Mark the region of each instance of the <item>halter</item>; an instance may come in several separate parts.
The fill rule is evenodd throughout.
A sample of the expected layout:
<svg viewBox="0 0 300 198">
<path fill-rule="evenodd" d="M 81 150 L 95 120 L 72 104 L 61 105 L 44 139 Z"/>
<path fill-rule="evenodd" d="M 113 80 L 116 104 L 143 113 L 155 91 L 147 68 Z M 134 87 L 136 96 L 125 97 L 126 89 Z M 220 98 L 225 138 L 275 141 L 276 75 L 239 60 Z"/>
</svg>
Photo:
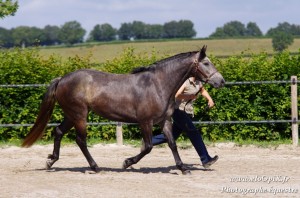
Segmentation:
<svg viewBox="0 0 300 198">
<path fill-rule="evenodd" d="M 197 59 L 195 59 L 192 64 L 194 66 L 195 72 L 199 72 L 205 79 L 206 80 L 202 79 L 201 80 L 202 82 L 207 83 L 214 74 L 218 72 L 216 69 L 214 72 L 213 72 L 208 76 L 202 71 L 200 70 L 198 66 L 199 62 Z"/>
</svg>

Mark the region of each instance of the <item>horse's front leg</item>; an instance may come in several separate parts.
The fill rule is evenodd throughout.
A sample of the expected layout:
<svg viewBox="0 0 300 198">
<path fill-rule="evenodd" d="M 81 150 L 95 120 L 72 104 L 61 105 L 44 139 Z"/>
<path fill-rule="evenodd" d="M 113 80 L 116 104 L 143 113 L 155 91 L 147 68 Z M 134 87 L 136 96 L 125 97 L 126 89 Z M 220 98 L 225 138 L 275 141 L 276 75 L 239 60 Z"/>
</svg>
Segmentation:
<svg viewBox="0 0 300 198">
<path fill-rule="evenodd" d="M 123 168 L 125 169 L 141 160 L 144 156 L 151 152 L 152 148 L 153 148 L 152 141 L 152 134 L 153 122 L 151 121 L 152 122 L 140 123 L 140 126 L 144 143 L 144 145 L 141 150 L 141 152 L 137 155 L 133 157 L 125 159 L 125 160 L 123 163 Z"/>
<path fill-rule="evenodd" d="M 163 127 L 163 131 L 167 139 L 168 144 L 170 148 L 172 151 L 175 161 L 176 165 L 179 170 L 181 170 L 184 175 L 192 173 L 188 169 L 183 163 L 180 157 L 178 152 L 176 143 L 173 136 L 172 129 L 172 123 L 170 119 L 167 119 L 164 124 Z"/>
</svg>

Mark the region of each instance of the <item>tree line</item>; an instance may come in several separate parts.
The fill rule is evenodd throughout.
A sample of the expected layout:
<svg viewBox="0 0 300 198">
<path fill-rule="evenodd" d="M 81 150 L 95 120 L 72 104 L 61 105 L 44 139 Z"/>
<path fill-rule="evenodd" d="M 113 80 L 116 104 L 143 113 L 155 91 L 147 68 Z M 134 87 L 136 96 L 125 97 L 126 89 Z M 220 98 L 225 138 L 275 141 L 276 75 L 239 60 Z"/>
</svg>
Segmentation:
<svg viewBox="0 0 300 198">
<path fill-rule="evenodd" d="M 113 28 L 109 23 L 101 24 L 97 24 L 89 34 L 88 38 L 86 40 L 87 42 L 94 41 L 98 42 L 101 41 L 124 40 L 138 39 L 187 38 L 195 37 L 196 33 L 193 27 L 195 25 L 189 20 L 182 20 L 178 21 L 173 21 L 163 24 L 165 25 L 155 24 L 146 24 L 140 21 L 135 21 L 131 23 L 123 23 L 119 29 Z M 0 27 L 0 47 L 10 48 L 14 46 L 37 45 L 50 45 L 63 44 L 70 45 L 83 42 L 86 31 L 82 28 L 80 23 L 75 21 L 66 22 L 62 27 L 47 25 L 43 29 L 34 27 L 22 26 L 8 30 L 4 28 Z M 277 27 L 269 29 L 265 36 L 255 22 L 249 22 L 246 26 L 242 23 L 238 21 L 232 21 L 227 23 L 223 27 L 219 27 L 208 37 L 212 39 L 215 38 L 223 39 L 221 38 L 252 37 L 260 37 L 264 36 L 268 37 L 272 37 L 273 48 L 277 51 L 281 51 L 287 48 L 293 41 L 294 36 L 300 36 L 300 25 L 285 23 L 279 23 Z M 8 16 L 14 16 L 19 6 L 17 0 L 0 0 L 0 18 L 4 18 Z"/>
<path fill-rule="evenodd" d="M 231 38 L 236 37 L 240 38 L 247 37 L 261 37 L 263 36 L 272 38 L 272 45 L 275 51 L 282 51 L 292 44 L 294 40 L 294 37 L 299 36 L 300 36 L 300 25 L 290 24 L 287 22 L 279 23 L 277 27 L 273 28 L 271 28 L 267 31 L 265 35 L 263 35 L 263 34 L 255 22 L 249 22 L 246 26 L 242 23 L 238 21 L 232 21 L 228 23 L 227 23 L 222 27 L 218 27 L 215 32 L 208 37 L 213 38 Z"/>
<path fill-rule="evenodd" d="M 131 23 L 123 23 L 119 29 L 114 28 L 109 23 L 95 25 L 91 32 L 89 34 L 85 41 L 84 38 L 86 31 L 78 21 L 69 21 L 60 27 L 55 25 L 47 25 L 43 28 L 21 26 L 10 29 L 6 29 L 0 26 L 0 46 L 7 48 L 15 46 L 19 46 L 26 45 L 24 46 L 41 45 L 54 45 L 61 44 L 72 45 L 77 43 L 97 41 L 129 40 L 136 39 L 159 39 L 163 38 L 167 39 L 174 38 L 190 38 L 195 37 L 196 33 L 193 27 L 193 23 L 188 20 L 181 20 L 177 21 L 171 21 L 162 25 L 156 24 L 146 24 L 140 21 L 134 21 Z"/>
<path fill-rule="evenodd" d="M 44 46 L 64 44 L 69 45 L 85 42 L 92 42 L 122 40 L 151 39 L 191 38 L 195 37 L 196 33 L 193 22 L 189 20 L 180 20 L 178 21 L 171 21 L 162 25 L 158 24 L 149 24 L 139 21 L 134 21 L 130 23 L 122 23 L 120 28 L 118 30 L 107 23 L 95 25 L 85 40 L 84 38 L 87 32 L 82 27 L 80 23 L 76 21 L 71 21 L 67 22 L 61 26 L 51 25 L 47 25 L 43 28 L 21 26 L 10 29 L 6 29 L 0 26 L 0 46 L 6 48 L 25 45 L 26 46 L 40 45 Z M 255 37 L 260 37 L 264 36 L 268 37 L 273 37 L 282 33 L 294 36 L 300 36 L 300 26 L 285 22 L 283 23 L 279 23 L 277 27 L 269 29 L 265 35 L 262 32 L 255 22 L 250 22 L 246 25 L 238 21 L 232 21 L 227 23 L 222 27 L 217 27 L 215 31 L 208 37 L 212 39 L 217 38 Z"/>
<path fill-rule="evenodd" d="M 193 23 L 188 20 L 180 20 L 179 22 L 173 21 L 163 24 L 165 25 L 155 24 L 146 24 L 139 21 L 135 21 L 132 23 L 123 23 L 118 31 L 108 23 L 96 25 L 89 35 L 87 41 L 107 41 L 118 40 L 145 39 L 178 38 L 191 38 L 195 36 L 196 32 L 193 28 Z M 21 26 L 10 30 L 0 27 L 0 47 L 5 47 L 7 48 L 22 45 L 22 46 L 29 45 L 47 45 L 64 44 L 71 45 L 77 43 L 84 42 L 84 36 L 86 32 L 77 21 L 72 21 L 65 23 L 62 27 L 46 25 L 43 29 L 33 27 Z M 222 27 L 218 27 L 215 32 L 210 35 L 209 38 L 221 38 L 244 37 L 261 37 L 263 34 L 255 22 L 249 22 L 246 26 L 242 23 L 238 21 L 231 21 Z M 300 29 L 299 25 L 290 24 L 286 22 L 279 24 L 276 28 L 272 28 L 267 32 L 265 36 L 272 37 L 273 48 L 278 51 L 286 49 L 289 45 L 293 43 L 293 36 L 300 36 Z M 18 1 L 12 0 L 0 0 L 0 18 L 4 18 L 8 16 L 14 16 L 19 6 Z"/>
</svg>

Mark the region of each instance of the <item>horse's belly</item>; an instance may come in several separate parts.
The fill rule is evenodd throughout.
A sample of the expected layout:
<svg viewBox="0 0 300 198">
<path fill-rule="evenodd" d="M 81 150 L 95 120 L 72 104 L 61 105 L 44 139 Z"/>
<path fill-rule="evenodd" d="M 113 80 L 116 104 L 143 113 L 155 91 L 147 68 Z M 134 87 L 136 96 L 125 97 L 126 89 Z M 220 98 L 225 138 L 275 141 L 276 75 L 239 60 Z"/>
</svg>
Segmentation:
<svg viewBox="0 0 300 198">
<path fill-rule="evenodd" d="M 124 122 L 137 123 L 138 121 L 138 120 L 134 112 L 135 112 L 133 109 L 122 105 L 105 105 L 107 106 L 102 106 L 101 108 L 98 106 L 91 108 L 91 110 L 102 117 L 103 117 L 110 120 Z"/>
</svg>

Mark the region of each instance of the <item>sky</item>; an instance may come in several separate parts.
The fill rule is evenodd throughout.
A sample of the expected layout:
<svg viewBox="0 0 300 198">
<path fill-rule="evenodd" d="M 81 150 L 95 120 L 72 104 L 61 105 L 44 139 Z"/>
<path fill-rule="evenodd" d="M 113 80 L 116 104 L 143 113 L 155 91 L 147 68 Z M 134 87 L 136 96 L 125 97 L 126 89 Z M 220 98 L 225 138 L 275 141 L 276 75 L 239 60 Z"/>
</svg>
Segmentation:
<svg viewBox="0 0 300 198">
<path fill-rule="evenodd" d="M 215 31 L 217 27 L 221 27 L 226 23 L 233 21 L 239 21 L 246 25 L 250 22 L 255 22 L 263 33 L 283 22 L 300 25 L 300 0 L 205 0 L 111 0 L 19 0 L 19 8 L 15 16 L 10 16 L 0 19 L 0 27 L 8 29 L 20 26 L 26 26 L 43 28 L 47 25 L 55 25 L 61 27 L 65 22 L 75 21 L 79 22 L 84 29 L 89 33 L 97 24 L 109 23 L 113 27 L 119 29 L 122 23 L 131 23 L 134 21 L 140 21 L 149 24 L 163 24 L 171 21 L 188 20 L 193 22 L 195 31 L 197 32 L 196 38 L 203 38 L 207 37 Z"/>
</svg>

